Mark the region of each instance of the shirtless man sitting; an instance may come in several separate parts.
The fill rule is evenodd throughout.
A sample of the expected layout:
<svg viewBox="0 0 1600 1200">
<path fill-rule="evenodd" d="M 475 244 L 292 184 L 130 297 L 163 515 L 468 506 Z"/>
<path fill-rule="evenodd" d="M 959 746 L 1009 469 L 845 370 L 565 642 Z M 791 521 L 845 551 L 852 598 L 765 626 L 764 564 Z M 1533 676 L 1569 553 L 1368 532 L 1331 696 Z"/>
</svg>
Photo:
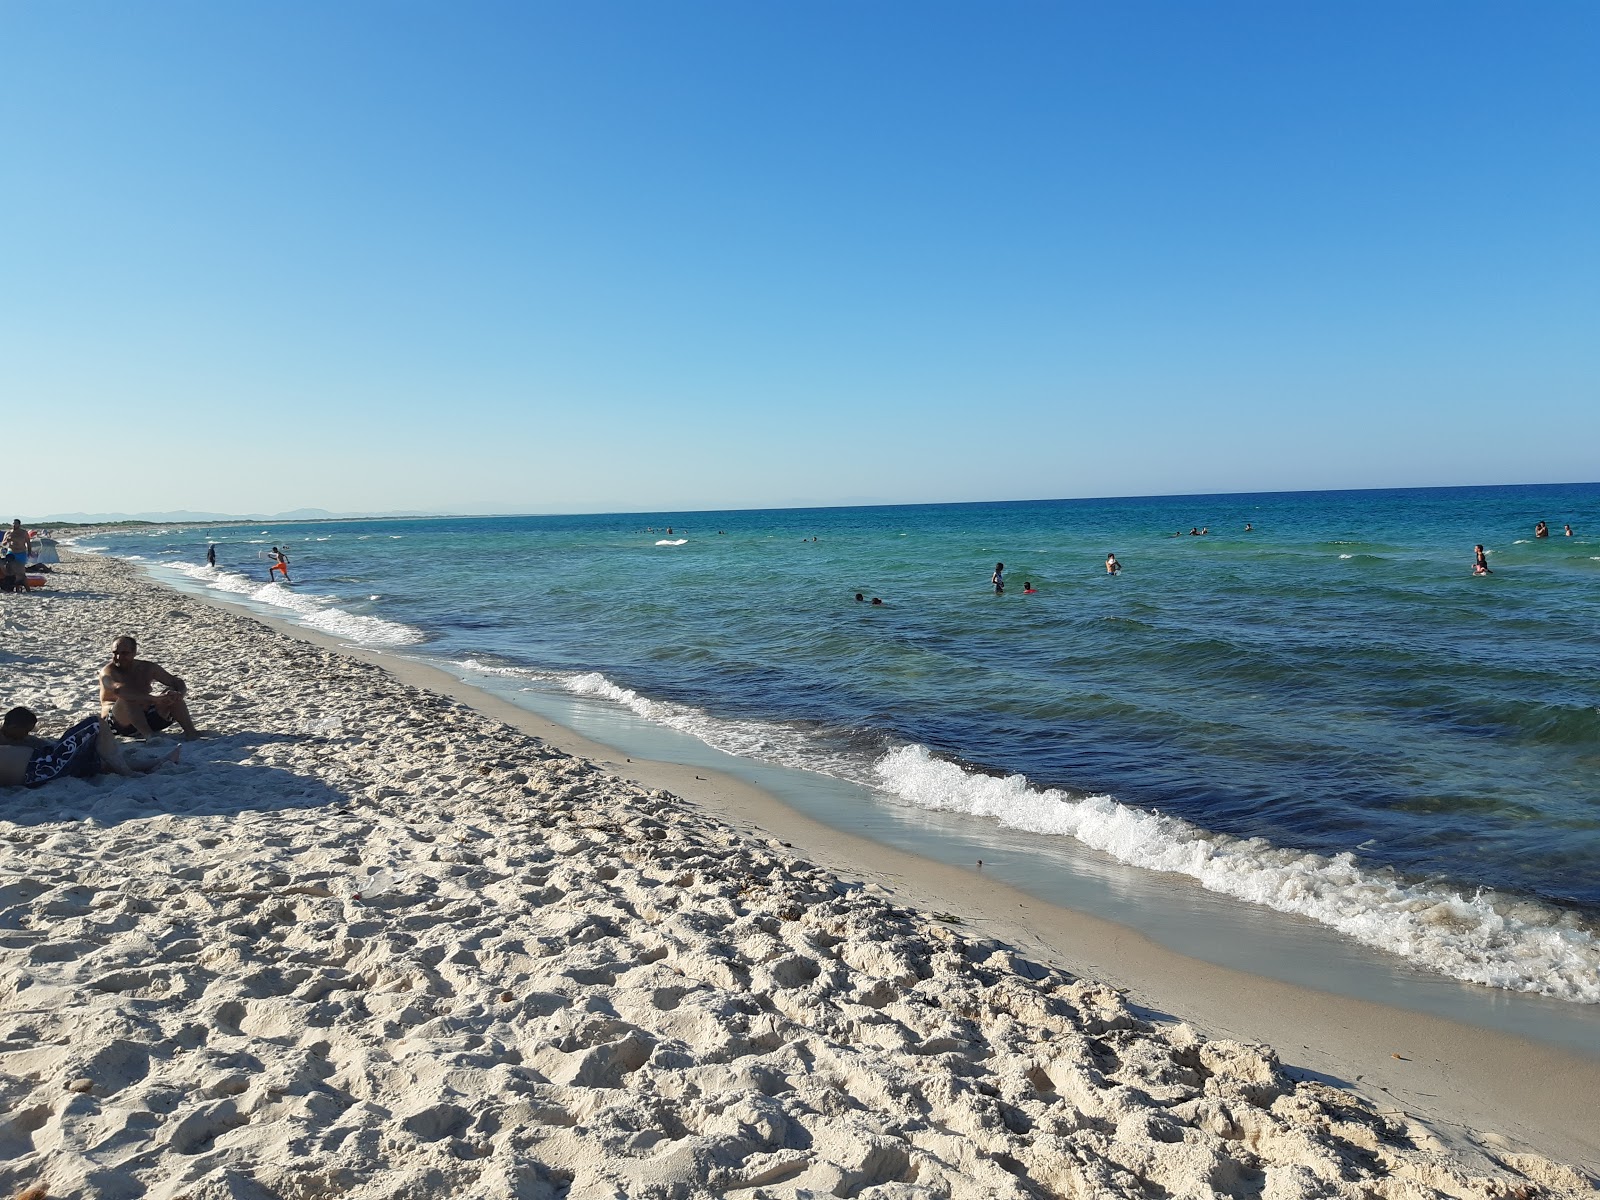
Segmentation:
<svg viewBox="0 0 1600 1200">
<path fill-rule="evenodd" d="M 148 738 L 176 720 L 188 740 L 199 736 L 185 702 L 186 686 L 183 680 L 165 671 L 156 663 L 136 658 L 137 644 L 133 636 L 124 636 L 114 643 L 111 660 L 100 672 L 102 717 L 109 717 L 117 733 L 123 736 Z M 158 696 L 151 693 L 156 682 L 168 689 Z"/>
</svg>

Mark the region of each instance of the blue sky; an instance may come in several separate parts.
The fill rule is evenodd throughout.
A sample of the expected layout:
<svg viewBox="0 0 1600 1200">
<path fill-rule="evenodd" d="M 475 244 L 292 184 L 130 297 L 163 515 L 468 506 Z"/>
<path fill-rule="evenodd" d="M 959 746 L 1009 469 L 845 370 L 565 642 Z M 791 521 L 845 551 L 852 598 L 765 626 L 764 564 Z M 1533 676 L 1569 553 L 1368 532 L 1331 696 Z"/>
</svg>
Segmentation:
<svg viewBox="0 0 1600 1200">
<path fill-rule="evenodd" d="M 0 395 L 30 433 L 10 439 L 4 496 L 19 513 L 149 509 L 594 511 L 1600 479 L 1600 8 L 1590 3 L 1067 4 L 876 3 L 87 3 L 0 4 Z"/>
</svg>

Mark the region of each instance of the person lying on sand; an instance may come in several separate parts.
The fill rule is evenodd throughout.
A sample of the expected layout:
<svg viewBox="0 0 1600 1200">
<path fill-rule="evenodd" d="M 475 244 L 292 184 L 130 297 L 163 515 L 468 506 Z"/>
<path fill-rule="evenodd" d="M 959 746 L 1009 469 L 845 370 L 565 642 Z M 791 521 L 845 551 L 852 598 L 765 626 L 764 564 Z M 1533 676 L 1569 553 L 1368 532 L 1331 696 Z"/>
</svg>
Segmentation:
<svg viewBox="0 0 1600 1200">
<path fill-rule="evenodd" d="M 4 732 L 0 737 L 0 786 L 37 786 L 63 777 L 88 777 L 103 772 L 128 775 L 154 770 L 165 762 L 178 762 L 181 747 L 149 767 L 137 768 L 130 765 L 113 734 L 111 722 L 101 717 L 90 717 L 70 727 L 59 741 L 52 742 L 30 736 L 37 719 L 30 709 L 18 708 L 6 714 Z"/>
<path fill-rule="evenodd" d="M 7 712 L 0 722 L 0 746 L 25 747 L 32 751 L 52 748 L 55 744 L 45 739 L 33 736 L 32 732 L 37 722 L 37 716 L 33 711 L 25 707 L 16 707 Z"/>
<path fill-rule="evenodd" d="M 187 739 L 199 737 L 185 702 L 186 686 L 183 680 L 170 674 L 153 662 L 136 658 L 137 644 L 133 636 L 123 636 L 114 643 L 111 660 L 100 672 L 102 716 L 109 717 L 117 733 L 123 736 L 149 738 L 157 731 L 177 721 Z M 152 686 L 161 683 L 167 690 L 159 695 L 152 695 Z"/>
</svg>

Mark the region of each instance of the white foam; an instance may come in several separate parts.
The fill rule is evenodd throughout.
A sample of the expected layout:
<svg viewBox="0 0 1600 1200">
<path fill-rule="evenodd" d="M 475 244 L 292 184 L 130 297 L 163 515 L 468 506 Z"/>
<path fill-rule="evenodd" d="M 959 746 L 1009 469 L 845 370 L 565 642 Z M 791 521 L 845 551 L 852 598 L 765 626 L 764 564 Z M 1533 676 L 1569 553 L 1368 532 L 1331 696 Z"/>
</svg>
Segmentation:
<svg viewBox="0 0 1600 1200">
<path fill-rule="evenodd" d="M 687 734 L 725 753 L 842 778 L 870 786 L 873 778 L 865 756 L 823 750 L 813 738 L 793 726 L 761 721 L 720 718 L 693 706 L 651 698 L 617 684 L 598 672 L 573 675 L 486 664 L 472 658 L 453 664 L 477 673 L 522 679 L 555 686 L 576 695 L 613 701 L 646 719 Z"/>
<path fill-rule="evenodd" d="M 893 750 L 875 764 L 881 789 L 905 802 L 924 809 L 969 813 L 1032 833 L 1071 837 L 1122 862 L 1142 868 L 1185 875 L 1211 891 L 1319 921 L 1367 945 L 1388 951 L 1445 975 L 1475 983 L 1587 1003 L 1600 1003 L 1600 940 L 1571 913 L 1483 890 L 1470 897 L 1441 886 L 1408 883 L 1392 872 L 1363 868 L 1350 853 L 1330 857 L 1276 847 L 1262 839 L 1243 839 L 1207 832 L 1182 820 L 1122 804 L 1106 795 L 1079 797 L 1054 789 L 1033 789 L 1021 774 L 1002 778 L 970 773 L 916 745 Z"/>
<path fill-rule="evenodd" d="M 668 539 L 657 540 L 655 545 L 660 546 L 677 546 L 686 544 L 687 539 L 678 539 L 674 540 Z"/>
<path fill-rule="evenodd" d="M 283 583 L 265 583 L 239 573 L 209 566 L 184 563 L 161 564 L 219 591 L 236 594 L 290 612 L 298 623 L 363 645 L 384 646 L 412 645 L 425 640 L 422 632 L 410 626 L 373 616 L 349 612 L 337 606 L 336 598 L 294 591 Z"/>
<path fill-rule="evenodd" d="M 1130 866 L 1188 876 L 1210 891 L 1318 921 L 1367 945 L 1399 955 L 1417 965 L 1464 981 L 1584 1003 L 1600 1003 L 1600 939 L 1571 912 L 1482 890 L 1469 898 L 1446 887 L 1409 883 L 1390 870 L 1363 868 L 1350 853 L 1330 857 L 1206 831 L 1183 820 L 1119 803 L 1108 795 L 1079 797 L 1055 789 L 1032 789 L 1024 776 L 997 777 L 966 771 L 916 744 L 891 750 L 867 768 L 861 755 L 819 752 L 817 741 L 793 726 L 718 718 L 693 706 L 652 699 L 596 673 L 569 675 L 490 665 L 470 659 L 454 664 L 470 671 L 555 684 L 572 693 L 617 702 L 645 719 L 682 731 L 724 752 L 862 783 L 914 807 L 971 814 L 1031 833 L 1069 837 Z"/>
</svg>

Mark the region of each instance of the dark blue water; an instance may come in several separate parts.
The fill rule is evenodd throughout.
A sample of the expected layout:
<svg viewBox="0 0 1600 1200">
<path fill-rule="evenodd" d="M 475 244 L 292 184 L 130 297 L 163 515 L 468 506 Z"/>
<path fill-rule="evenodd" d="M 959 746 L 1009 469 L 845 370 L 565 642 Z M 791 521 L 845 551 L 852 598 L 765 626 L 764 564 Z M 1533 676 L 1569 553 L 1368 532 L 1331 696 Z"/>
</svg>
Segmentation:
<svg viewBox="0 0 1600 1200">
<path fill-rule="evenodd" d="M 527 675 L 530 682 L 604 695 L 742 753 L 869 780 L 898 802 L 982 813 L 1047 837 L 1073 836 L 1137 865 L 1189 874 L 1210 888 L 1308 915 L 1467 979 L 1600 1001 L 1594 923 L 1600 904 L 1600 484 L 706 513 L 352 522 L 142 531 L 96 540 L 353 638 Z M 267 586 L 259 553 L 274 541 L 289 550 L 296 584 Z M 220 573 L 196 572 L 208 537 L 218 540 Z M 1472 546 L 1485 544 L 1494 575 L 1471 575 Z M 1006 562 L 1006 594 L 988 586 L 996 561 Z M 1114 550 L 1125 571 L 1108 577 L 1102 563 Z M 1532 538 L 1538 519 L 1551 522 L 1551 538 Z"/>
</svg>

